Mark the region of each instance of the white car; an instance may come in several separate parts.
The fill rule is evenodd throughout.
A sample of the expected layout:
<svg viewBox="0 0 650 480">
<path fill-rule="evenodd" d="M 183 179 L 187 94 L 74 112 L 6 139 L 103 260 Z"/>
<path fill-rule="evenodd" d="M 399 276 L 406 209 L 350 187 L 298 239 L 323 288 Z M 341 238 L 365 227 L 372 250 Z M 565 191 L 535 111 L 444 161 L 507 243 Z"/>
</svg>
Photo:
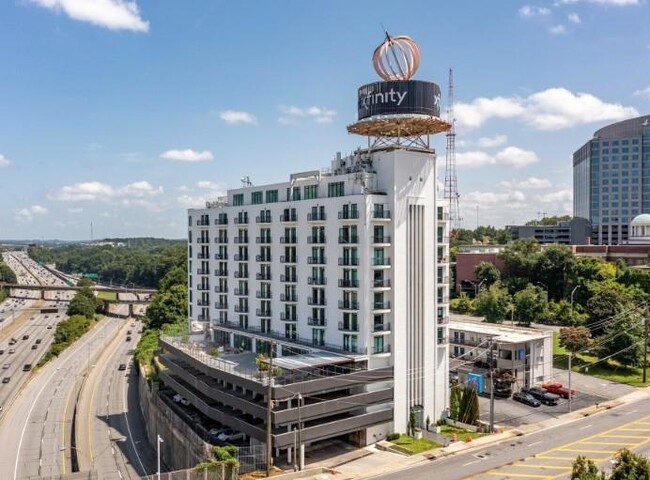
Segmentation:
<svg viewBox="0 0 650 480">
<path fill-rule="evenodd" d="M 190 402 L 181 395 L 180 394 L 176 394 L 175 396 L 174 394 L 173 400 L 174 402 L 179 403 L 183 405 L 188 406 L 190 405 Z"/>
<path fill-rule="evenodd" d="M 242 440 L 246 437 L 245 436 L 244 434 L 240 432 L 236 432 L 232 430 L 228 430 L 218 435 L 217 439 L 220 441 L 225 442 L 232 442 Z"/>
</svg>

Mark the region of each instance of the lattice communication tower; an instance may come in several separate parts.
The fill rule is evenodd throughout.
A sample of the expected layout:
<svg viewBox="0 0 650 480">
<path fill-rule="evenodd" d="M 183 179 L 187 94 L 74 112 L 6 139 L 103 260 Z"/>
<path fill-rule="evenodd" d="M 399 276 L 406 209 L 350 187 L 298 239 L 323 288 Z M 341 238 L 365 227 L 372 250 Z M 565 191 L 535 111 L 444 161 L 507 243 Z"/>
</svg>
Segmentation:
<svg viewBox="0 0 650 480">
<path fill-rule="evenodd" d="M 444 183 L 444 198 L 448 200 L 449 204 L 449 216 L 452 233 L 459 229 L 462 218 L 460 214 L 460 197 L 457 186 L 455 147 L 455 130 L 453 82 L 453 71 L 450 67 L 449 72 L 447 121 L 450 127 L 446 134 L 447 139 L 446 148 L 445 180 Z"/>
</svg>

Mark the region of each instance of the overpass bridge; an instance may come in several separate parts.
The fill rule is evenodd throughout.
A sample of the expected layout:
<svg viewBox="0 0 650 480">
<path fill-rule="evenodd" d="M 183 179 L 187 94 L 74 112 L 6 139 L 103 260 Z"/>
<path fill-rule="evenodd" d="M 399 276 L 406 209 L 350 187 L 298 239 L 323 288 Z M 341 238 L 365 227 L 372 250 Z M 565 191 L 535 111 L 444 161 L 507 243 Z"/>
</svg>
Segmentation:
<svg viewBox="0 0 650 480">
<path fill-rule="evenodd" d="M 24 285 L 2 282 L 0 282 L 0 288 L 9 289 L 9 297 L 17 297 L 16 290 L 39 291 L 41 299 L 46 299 L 45 292 L 58 292 L 77 291 L 85 287 L 73 286 Z M 116 293 L 119 301 L 119 294 L 133 294 L 152 295 L 156 293 L 157 289 L 137 288 L 128 288 L 128 289 L 93 285 L 95 286 L 88 287 L 94 292 L 109 292 Z M 148 300 L 124 300 L 119 303 L 148 303 Z"/>
</svg>

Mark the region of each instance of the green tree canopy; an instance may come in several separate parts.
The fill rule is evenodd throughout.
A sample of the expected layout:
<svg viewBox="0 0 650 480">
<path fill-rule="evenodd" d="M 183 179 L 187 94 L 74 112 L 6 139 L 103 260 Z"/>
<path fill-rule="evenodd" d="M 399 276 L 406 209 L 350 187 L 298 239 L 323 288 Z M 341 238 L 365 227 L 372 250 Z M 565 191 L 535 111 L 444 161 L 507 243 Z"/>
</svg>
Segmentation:
<svg viewBox="0 0 650 480">
<path fill-rule="evenodd" d="M 565 297 L 568 279 L 573 275 L 574 257 L 572 252 L 569 246 L 553 244 L 545 247 L 536 260 L 535 271 L 535 277 L 537 281 L 545 285 L 547 289 L 549 299 L 559 300 Z"/>
<path fill-rule="evenodd" d="M 532 323 L 545 319 L 547 315 L 547 301 L 546 292 L 539 287 L 528 284 L 526 288 L 515 293 L 514 298 L 515 312 L 514 314 L 519 324 L 528 326 Z"/>
<path fill-rule="evenodd" d="M 159 329 L 165 324 L 187 324 L 188 307 L 187 290 L 185 286 L 181 284 L 172 286 L 166 291 L 155 295 L 150 305 L 147 310 L 147 317 L 149 321 L 149 328 L 154 328 Z"/>
<path fill-rule="evenodd" d="M 501 283 L 497 281 L 487 289 L 483 288 L 474 302 L 475 312 L 479 315 L 485 316 L 486 321 L 492 323 L 501 323 L 504 319 L 508 311 L 510 300 L 510 296 L 507 290 L 503 287 Z"/>
<path fill-rule="evenodd" d="M 584 326 L 578 326 L 576 327 L 566 327 L 560 329 L 559 338 L 560 347 L 561 346 L 570 352 L 575 353 L 589 349 L 592 344 L 592 338 L 590 329 Z"/>
<path fill-rule="evenodd" d="M 475 277 L 477 282 L 484 282 L 484 284 L 488 286 L 494 283 L 500 279 L 501 274 L 497 267 L 492 263 L 483 261 L 476 266 L 474 270 Z"/>
</svg>

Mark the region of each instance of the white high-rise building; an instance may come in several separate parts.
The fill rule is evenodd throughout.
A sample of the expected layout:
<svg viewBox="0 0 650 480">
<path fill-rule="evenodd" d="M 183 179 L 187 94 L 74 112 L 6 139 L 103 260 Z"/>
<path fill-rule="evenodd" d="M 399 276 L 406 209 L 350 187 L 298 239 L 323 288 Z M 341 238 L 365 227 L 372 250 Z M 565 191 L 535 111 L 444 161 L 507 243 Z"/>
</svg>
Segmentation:
<svg viewBox="0 0 650 480">
<path fill-rule="evenodd" d="M 266 442 L 268 386 L 265 374 L 256 371 L 255 355 L 272 353 L 273 371 L 271 431 L 275 455 L 289 454 L 297 441 L 301 452 L 320 441 L 342 436 L 359 445 L 373 444 L 391 432 L 407 432 L 410 420 L 418 426 L 435 421 L 448 409 L 448 226 L 447 202 L 439 200 L 435 153 L 421 137 L 449 128 L 439 117 L 439 88 L 431 81 L 382 81 L 359 89 L 359 122 L 348 129 L 352 132 L 380 136 L 373 144 L 346 157 L 336 156 L 328 168 L 291 174 L 287 182 L 234 189 L 204 208 L 188 210 L 189 319 L 192 332 L 201 332 L 223 351 L 216 359 L 179 339 L 162 337 L 162 381 L 214 421 L 244 433 L 253 442 Z M 390 117 L 391 101 L 399 111 Z"/>
</svg>

